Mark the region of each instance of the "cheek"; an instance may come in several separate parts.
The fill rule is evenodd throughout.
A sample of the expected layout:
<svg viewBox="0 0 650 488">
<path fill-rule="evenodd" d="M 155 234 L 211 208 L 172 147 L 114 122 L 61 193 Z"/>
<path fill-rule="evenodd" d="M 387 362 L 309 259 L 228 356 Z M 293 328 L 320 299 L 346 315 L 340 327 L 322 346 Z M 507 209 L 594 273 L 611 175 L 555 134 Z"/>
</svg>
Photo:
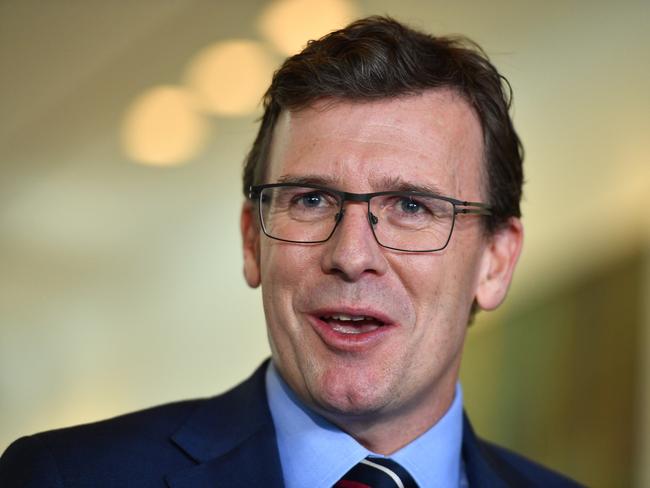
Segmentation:
<svg viewBox="0 0 650 488">
<path fill-rule="evenodd" d="M 442 337 L 445 331 L 453 333 L 456 328 L 465 326 L 469 310 L 474 299 L 476 284 L 476 256 L 472 253 L 467 253 L 458 245 L 439 254 L 403 256 L 399 268 L 402 283 L 415 311 L 417 322 L 421 328 L 421 337 L 434 335 Z"/>
<path fill-rule="evenodd" d="M 268 291 L 280 296 L 289 292 L 295 293 L 299 288 L 300 283 L 306 279 L 306 275 L 318 264 L 309 251 L 310 247 L 268 240 L 261 247 L 261 278 L 263 289 L 265 284 Z"/>
<path fill-rule="evenodd" d="M 267 240 L 261 244 L 261 288 L 263 304 L 268 333 L 268 339 L 272 354 L 284 374 L 292 375 L 293 365 L 300 340 L 294 332 L 295 326 L 292 319 L 292 311 L 291 294 L 287 292 L 294 287 L 295 276 L 292 272 L 296 263 L 283 251 L 282 246 L 278 246 L 272 241 Z"/>
<path fill-rule="evenodd" d="M 274 338 L 277 342 L 279 334 L 286 334 L 292 329 L 298 329 L 295 320 L 296 305 L 301 299 L 301 290 L 308 290 L 310 280 L 308 275 L 317 263 L 310 257 L 309 248 L 267 239 L 261 246 L 261 285 L 263 302 L 267 323 Z M 295 333 L 289 335 L 294 337 Z"/>
</svg>

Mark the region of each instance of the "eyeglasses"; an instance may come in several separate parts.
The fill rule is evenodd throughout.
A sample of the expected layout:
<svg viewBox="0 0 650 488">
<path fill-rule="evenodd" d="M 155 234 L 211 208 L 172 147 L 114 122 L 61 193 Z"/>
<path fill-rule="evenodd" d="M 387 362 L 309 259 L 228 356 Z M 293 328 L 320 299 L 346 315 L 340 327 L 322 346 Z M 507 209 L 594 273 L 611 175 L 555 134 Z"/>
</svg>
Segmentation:
<svg viewBox="0 0 650 488">
<path fill-rule="evenodd" d="M 491 209 L 484 203 L 463 201 L 430 193 L 411 191 L 386 191 L 371 193 L 352 193 L 340 191 L 321 186 L 286 183 L 253 186 L 249 188 L 249 198 L 258 202 L 259 216 L 263 232 L 269 237 L 277 240 L 296 243 L 321 243 L 327 241 L 334 233 L 345 213 L 344 205 L 346 201 L 368 203 L 368 221 L 377 243 L 388 249 L 409 252 L 432 252 L 444 249 L 450 240 L 457 214 L 491 215 Z"/>
</svg>

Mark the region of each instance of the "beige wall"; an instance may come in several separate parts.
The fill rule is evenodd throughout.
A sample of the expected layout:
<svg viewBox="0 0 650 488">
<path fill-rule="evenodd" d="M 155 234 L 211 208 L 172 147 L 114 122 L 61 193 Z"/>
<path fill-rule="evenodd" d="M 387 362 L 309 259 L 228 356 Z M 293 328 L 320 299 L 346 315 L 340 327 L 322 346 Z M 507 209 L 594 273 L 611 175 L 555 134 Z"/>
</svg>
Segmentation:
<svg viewBox="0 0 650 488">
<path fill-rule="evenodd" d="M 273 2 L 168 1 L 102 2 L 101 1 L 0 2 L 0 384 L 0 450 L 20 434 L 97 419 L 161 402 L 220 392 L 248 374 L 268 353 L 258 291 L 248 290 L 242 280 L 237 215 L 240 204 L 240 164 L 254 135 L 257 110 L 237 116 L 200 112 L 197 119 L 203 135 L 185 164 L 171 167 L 140 165 L 127 156 L 123 143 L 124 125 L 137 99 L 156 87 L 188 88 L 188 67 L 205 46 L 234 38 L 256 41 L 268 63 L 277 64 L 283 54 L 260 26 Z M 493 320 L 562 286 L 650 242 L 647 196 L 650 192 L 650 96 L 650 31 L 647 27 L 650 9 L 648 2 L 489 2 L 360 1 L 343 3 L 330 2 L 360 14 L 387 13 L 435 33 L 464 33 L 479 42 L 510 80 L 515 92 L 515 121 L 527 151 L 525 202 L 526 247 L 508 305 Z M 646 486 L 650 476 L 639 462 L 640 478 L 638 486 Z M 488 324 L 480 333 L 481 319 L 470 334 L 489 334 Z M 643 390 L 647 408 L 647 373 Z"/>
</svg>

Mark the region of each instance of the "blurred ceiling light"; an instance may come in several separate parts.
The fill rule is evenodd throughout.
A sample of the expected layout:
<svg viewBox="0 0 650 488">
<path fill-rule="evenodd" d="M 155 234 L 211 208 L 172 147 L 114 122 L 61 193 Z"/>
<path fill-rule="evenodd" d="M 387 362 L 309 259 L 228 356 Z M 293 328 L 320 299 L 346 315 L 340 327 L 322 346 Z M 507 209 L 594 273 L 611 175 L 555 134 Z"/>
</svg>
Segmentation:
<svg viewBox="0 0 650 488">
<path fill-rule="evenodd" d="M 122 129 L 122 144 L 127 155 L 136 162 L 152 165 L 168 166 L 181 164 L 186 162 L 196 155 L 205 140 L 207 125 L 204 119 L 195 109 L 195 103 L 191 95 L 183 88 L 172 86 L 158 86 L 146 91 L 133 101 L 125 116 Z"/>
<path fill-rule="evenodd" d="M 291 55 L 300 51 L 306 44 L 308 40 L 318 38 L 333 30 L 341 28 L 359 15 L 355 6 L 349 0 L 279 0 L 270 4 L 260 17 L 259 30 L 279 51 L 286 55 Z"/>
<path fill-rule="evenodd" d="M 186 74 L 187 87 L 193 91 L 202 109 L 221 115 L 234 116 L 246 115 L 256 109 L 271 79 L 275 64 L 265 47 L 260 43 L 247 40 L 233 40 L 216 43 L 202 50 L 190 61 Z"/>
</svg>

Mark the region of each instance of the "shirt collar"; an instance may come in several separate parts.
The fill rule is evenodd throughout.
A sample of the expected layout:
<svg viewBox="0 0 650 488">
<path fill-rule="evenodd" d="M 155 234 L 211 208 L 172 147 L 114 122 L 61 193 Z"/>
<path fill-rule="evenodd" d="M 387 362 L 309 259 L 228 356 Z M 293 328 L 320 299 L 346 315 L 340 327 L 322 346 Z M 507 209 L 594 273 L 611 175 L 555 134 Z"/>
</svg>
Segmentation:
<svg viewBox="0 0 650 488">
<path fill-rule="evenodd" d="M 287 488 L 318 487 L 329 488 L 358 462 L 369 455 L 382 457 L 366 449 L 352 437 L 305 406 L 280 376 L 271 361 L 266 373 L 266 387 L 269 405 L 275 428 L 285 484 Z M 448 411 L 434 426 L 410 443 L 390 456 L 408 470 L 419 486 L 442 487 L 459 486 L 461 466 L 462 419 L 462 389 L 457 383 L 454 400 Z"/>
</svg>

